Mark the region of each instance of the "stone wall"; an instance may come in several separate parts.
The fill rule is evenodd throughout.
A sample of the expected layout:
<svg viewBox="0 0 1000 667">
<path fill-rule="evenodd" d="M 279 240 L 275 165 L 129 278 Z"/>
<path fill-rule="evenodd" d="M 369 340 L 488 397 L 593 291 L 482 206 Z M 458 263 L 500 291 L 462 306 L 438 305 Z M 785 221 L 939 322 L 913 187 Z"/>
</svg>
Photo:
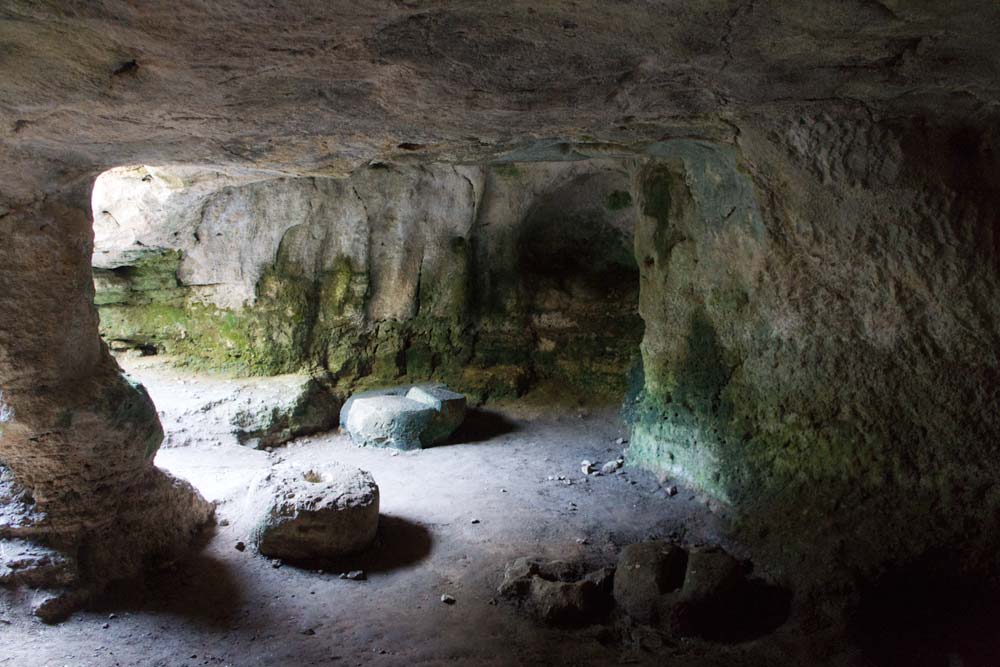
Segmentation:
<svg viewBox="0 0 1000 667">
<path fill-rule="evenodd" d="M 621 398 L 628 366 L 635 360 L 642 329 L 637 313 L 638 278 L 631 248 L 635 216 L 627 167 L 615 159 L 471 167 L 440 165 L 409 167 L 374 165 L 347 179 L 263 177 L 234 185 L 235 176 L 194 169 L 124 168 L 103 174 L 94 189 L 96 297 L 104 336 L 116 347 L 156 348 L 197 367 L 269 375 L 319 367 L 346 385 L 441 379 L 482 397 L 519 394 L 538 381 L 566 382 L 591 396 Z"/>
<path fill-rule="evenodd" d="M 648 164 L 634 175 L 640 213 L 635 242 L 642 276 L 640 310 L 647 328 L 643 342 L 644 384 L 626 404 L 632 425 L 631 461 L 667 477 L 689 482 L 737 509 L 746 538 L 770 551 L 772 568 L 814 581 L 835 581 L 831 573 L 866 581 L 890 565 L 928 558 L 957 569 L 992 562 L 1000 503 L 995 481 L 1000 475 L 1000 359 L 1000 229 L 996 131 L 913 120 L 874 121 L 865 113 L 845 112 L 835 116 L 757 120 L 746 128 L 735 150 L 681 142 L 663 144 L 660 162 Z"/>
</svg>

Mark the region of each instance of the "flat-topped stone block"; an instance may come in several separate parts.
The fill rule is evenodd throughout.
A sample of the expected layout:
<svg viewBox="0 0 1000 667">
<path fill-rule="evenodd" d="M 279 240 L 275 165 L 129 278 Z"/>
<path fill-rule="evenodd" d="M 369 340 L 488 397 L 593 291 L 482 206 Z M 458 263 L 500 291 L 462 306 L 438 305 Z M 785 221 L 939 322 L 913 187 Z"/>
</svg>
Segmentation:
<svg viewBox="0 0 1000 667">
<path fill-rule="evenodd" d="M 355 401 L 348 416 L 346 427 L 355 444 L 363 446 L 392 447 L 405 450 L 418 449 L 431 442 L 424 435 L 430 431 L 437 412 L 430 406 L 401 396 L 375 396 Z"/>
<path fill-rule="evenodd" d="M 351 395 L 342 405 L 339 415 L 339 423 L 341 428 L 347 429 L 347 420 L 355 402 L 360 399 L 387 396 L 404 396 L 410 388 L 410 386 L 401 386 L 397 387 L 383 388 L 359 392 Z"/>
<path fill-rule="evenodd" d="M 436 444 L 445 440 L 452 435 L 465 418 L 466 410 L 466 399 L 464 395 L 451 391 L 442 385 L 419 385 L 411 388 L 406 394 L 406 398 L 431 406 L 436 412 L 429 431 L 425 435 L 431 444 Z"/>
<path fill-rule="evenodd" d="M 417 385 L 366 392 L 353 396 L 345 403 L 341 413 L 341 425 L 350 435 L 355 444 L 362 446 L 392 447 L 405 450 L 427 447 L 447 440 L 464 420 L 467 402 L 463 395 L 451 391 L 442 385 Z"/>
</svg>

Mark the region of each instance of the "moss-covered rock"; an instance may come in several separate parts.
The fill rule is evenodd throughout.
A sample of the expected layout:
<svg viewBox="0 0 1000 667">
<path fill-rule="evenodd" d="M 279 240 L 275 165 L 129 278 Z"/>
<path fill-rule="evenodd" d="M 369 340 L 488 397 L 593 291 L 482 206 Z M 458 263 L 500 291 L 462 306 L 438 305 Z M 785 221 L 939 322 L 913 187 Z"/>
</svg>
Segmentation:
<svg viewBox="0 0 1000 667">
<path fill-rule="evenodd" d="M 675 142 L 650 149 L 658 156 L 635 175 L 641 216 L 635 239 L 641 277 L 640 312 L 645 322 L 642 381 L 630 390 L 625 413 L 631 426 L 630 463 L 699 488 L 735 507 L 742 534 L 770 555 L 774 566 L 806 587 L 837 572 L 845 579 L 876 576 L 893 563 L 912 561 L 940 545 L 961 542 L 968 547 L 949 562 L 983 567 L 996 541 L 970 526 L 995 526 L 1000 497 L 988 480 L 1000 474 L 989 452 L 999 428 L 994 410 L 981 410 L 996 394 L 996 360 L 968 345 L 967 330 L 952 324 L 954 315 L 986 337 L 998 320 L 996 307 L 966 298 L 987 291 L 994 278 L 965 232 L 952 237 L 964 250 L 945 251 L 926 223 L 982 230 L 985 220 L 969 211 L 962 222 L 947 223 L 923 201 L 941 186 L 921 172 L 931 154 L 892 170 L 894 181 L 884 182 L 881 169 L 869 173 L 861 156 L 874 147 L 853 147 L 847 170 L 825 163 L 838 158 L 836 151 L 800 157 L 820 165 L 791 166 L 778 133 L 753 137 L 756 188 L 732 151 L 690 142 Z M 873 225 L 865 218 L 891 201 L 893 225 Z M 922 128 L 912 128 L 911 147 L 947 140 Z M 785 165 L 781 180 L 759 170 L 760 161 Z M 819 121 L 814 129 L 796 126 L 792 133 L 836 131 Z M 968 278 L 960 291 L 951 290 L 953 270 Z M 873 135 L 844 130 L 848 143 Z M 932 293 L 954 295 L 946 309 Z M 895 273 L 914 276 L 914 284 L 889 277 Z M 980 202 L 991 197 L 981 190 L 970 196 Z M 827 174 L 827 182 L 816 182 L 815 173 Z M 918 257 L 940 256 L 928 265 Z"/>
<path fill-rule="evenodd" d="M 118 348 L 132 346 L 170 354 L 192 367 L 246 374 L 290 373 L 312 368 L 323 369 L 342 390 L 408 381 L 444 380 L 480 398 L 521 395 L 532 382 L 549 382 L 592 398 L 615 399 L 623 392 L 625 370 L 634 358 L 642 327 L 635 313 L 637 274 L 631 247 L 632 201 L 626 174 L 617 164 L 537 164 L 496 165 L 480 176 L 446 167 L 411 170 L 389 168 L 367 171 L 346 182 L 294 178 L 230 188 L 203 197 L 200 222 L 163 220 L 163 225 L 184 224 L 195 229 L 194 236 L 179 234 L 176 248 L 156 250 L 135 246 L 102 254 L 102 262 L 130 262 L 114 269 L 94 269 L 103 335 Z M 471 216 L 485 195 L 470 184 L 486 177 L 492 188 L 521 195 L 518 207 L 481 212 L 479 221 L 456 217 L 464 211 Z M 112 200 L 101 204 L 137 231 L 157 228 L 157 243 L 172 237 L 145 219 L 129 222 L 130 207 L 118 212 Z M 269 243 L 274 257 L 261 267 Z M 180 202 L 162 210 L 181 211 Z"/>
</svg>

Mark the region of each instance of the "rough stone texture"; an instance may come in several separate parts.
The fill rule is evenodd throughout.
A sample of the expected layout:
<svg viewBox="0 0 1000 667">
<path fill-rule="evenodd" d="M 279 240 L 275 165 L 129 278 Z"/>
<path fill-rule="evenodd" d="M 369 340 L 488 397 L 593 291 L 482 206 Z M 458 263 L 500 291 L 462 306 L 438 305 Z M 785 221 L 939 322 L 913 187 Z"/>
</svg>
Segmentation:
<svg viewBox="0 0 1000 667">
<path fill-rule="evenodd" d="M 652 541 L 628 545 L 622 550 L 617 564 L 614 585 L 614 597 L 617 604 L 626 613 L 638 622 L 646 624 L 655 624 L 659 620 L 661 599 L 666 595 L 683 587 L 688 554 L 685 550 L 669 542 Z"/>
<path fill-rule="evenodd" d="M 734 590 L 743 578 L 739 562 L 731 555 L 720 549 L 694 549 L 689 551 L 682 593 L 684 599 L 690 603 L 710 603 L 721 598 Z"/>
<path fill-rule="evenodd" d="M 281 445 L 298 437 L 330 430 L 336 427 L 342 403 L 340 399 L 317 379 L 309 376 L 293 375 L 270 379 L 267 392 L 256 391 L 244 401 L 237 401 L 230 422 L 240 443 L 259 449 Z"/>
<path fill-rule="evenodd" d="M 341 385 L 389 383 L 400 377 L 442 380 L 480 397 L 519 394 L 527 380 L 563 382 L 592 394 L 618 397 L 624 390 L 625 369 L 634 361 L 642 327 L 636 313 L 638 281 L 631 245 L 635 218 L 626 164 L 620 159 L 505 164 L 490 167 L 441 165 L 369 167 L 346 179 L 249 177 L 193 168 L 122 168 L 101 175 L 95 187 L 95 281 L 103 334 L 117 346 L 166 351 L 192 365 L 254 373 L 275 373 L 322 366 Z M 593 359 L 586 367 L 575 362 L 583 355 Z"/>
<path fill-rule="evenodd" d="M 740 139 L 748 176 L 723 167 L 728 151 L 674 144 L 666 147 L 663 167 L 650 166 L 642 177 L 637 248 L 642 274 L 640 311 L 646 323 L 643 388 L 629 400 L 632 429 L 629 461 L 696 485 L 738 508 L 748 540 L 766 535 L 773 561 L 804 590 L 838 572 L 846 576 L 838 586 L 876 575 L 890 564 L 911 561 L 937 544 L 966 543 L 950 567 L 988 567 L 1000 501 L 994 481 L 1000 473 L 993 450 L 1000 424 L 995 409 L 1000 369 L 996 353 L 1000 322 L 996 204 L 1000 190 L 979 176 L 997 168 L 996 131 L 899 120 L 878 122 L 842 109 L 837 118 L 768 119 Z M 824 142 L 824 152 L 804 154 L 802 147 Z"/>
<path fill-rule="evenodd" d="M 436 412 L 432 406 L 404 397 L 394 396 L 377 396 L 355 400 L 347 417 L 346 428 L 354 443 L 361 446 L 390 447 L 403 450 L 418 449 L 430 444 L 428 435 L 431 431 Z"/>
<path fill-rule="evenodd" d="M 614 583 L 614 599 L 618 606 L 636 622 L 657 627 L 673 635 L 682 636 L 700 634 L 712 624 L 711 614 L 727 608 L 753 609 L 742 604 L 734 594 L 744 580 L 739 562 L 721 549 L 697 549 L 687 550 L 669 542 L 652 541 L 629 545 L 623 549 L 618 561 Z M 714 622 L 719 626 L 725 621 L 718 617 Z M 753 623 L 754 619 L 744 619 L 744 623 Z"/>
<path fill-rule="evenodd" d="M 126 380 L 98 337 L 89 264 L 91 229 L 83 192 L 69 191 L 7 214 L 0 226 L 0 263 L 4 268 L 0 307 L 6 315 L 0 331 L 0 378 L 3 388 L 3 420 L 0 424 L 0 459 L 16 479 L 3 482 L 9 500 L 1 514 L 0 541 L 28 541 L 41 551 L 62 553 L 58 576 L 31 575 L 28 568 L 20 568 L 17 579 L 48 590 L 23 598 L 43 620 L 56 620 L 111 580 L 132 577 L 155 557 L 172 557 L 188 546 L 195 531 L 210 520 L 213 510 L 190 486 L 156 469 L 151 461 L 164 435 L 145 389 Z M 31 271 L 44 271 L 52 281 L 32 280 Z"/>
<path fill-rule="evenodd" d="M 684 479 L 734 506 L 744 519 L 747 537 L 769 543 L 776 572 L 809 580 L 846 572 L 838 590 L 945 544 L 963 560 L 994 559 L 998 517 L 1000 340 L 997 124 L 1000 6 L 989 0 L 963 2 L 868 0 L 785 2 L 462 2 L 202 3 L 46 2 L 9 2 L 0 13 L 0 177 L 0 393 L 0 457 L 49 518 L 44 532 L 76 545 L 84 532 L 104 551 L 105 537 L 144 531 L 120 516 L 133 511 L 183 534 L 198 521 L 147 500 L 150 477 L 165 485 L 148 460 L 160 435 L 149 401 L 123 381 L 99 340 L 92 299 L 90 226 L 84 191 L 102 171 L 121 165 L 212 165 L 227 173 L 306 177 L 304 186 L 342 188 L 360 174 L 433 163 L 470 164 L 643 157 L 633 175 L 644 338 L 642 383 L 629 404 L 633 429 L 630 462 Z M 382 265 L 381 252 L 399 258 L 371 276 L 373 334 L 384 354 L 354 355 L 339 336 L 309 338 L 289 304 L 316 304 L 291 274 L 256 288 L 279 305 L 247 323 L 207 308 L 234 350 L 270 349 L 254 366 L 272 373 L 294 358 L 305 339 L 325 350 L 332 370 L 360 361 L 400 376 L 409 330 L 392 315 L 413 316 L 421 258 L 449 244 L 418 241 L 413 217 L 388 214 L 349 239 L 396 239 L 369 249 L 370 264 L 341 269 L 327 294 L 354 294 L 354 277 Z M 452 356 L 468 369 L 501 368 L 481 384 L 524 385 L 524 369 L 504 352 L 468 366 L 469 354 Z M 488 228 L 484 216 L 521 204 L 513 185 L 477 202 L 476 225 Z M 326 247 L 340 237 L 303 225 L 295 252 Z M 477 276 L 495 238 L 487 231 L 472 255 Z M 334 265 L 305 254 L 315 277 Z M 337 305 L 331 318 L 356 311 Z"/>
<path fill-rule="evenodd" d="M 259 524 L 254 531 L 254 539 L 260 553 L 266 556 L 292 561 L 332 559 L 364 550 L 375 539 L 379 514 L 379 489 L 370 473 L 339 464 L 324 464 L 308 468 L 288 464 L 273 470 L 263 482 L 264 491 L 271 499 Z"/>
<path fill-rule="evenodd" d="M 451 391 L 442 385 L 425 384 L 409 387 L 393 387 L 354 394 L 345 401 L 340 413 L 340 427 L 348 432 L 355 443 L 362 446 L 391 447 L 406 450 L 422 448 L 445 442 L 463 422 L 466 410 L 466 396 Z"/>
<path fill-rule="evenodd" d="M 339 416 L 339 425 L 341 429 L 346 429 L 348 418 L 355 402 L 360 399 L 385 396 L 404 397 L 411 387 L 407 386 L 399 386 L 369 390 L 355 393 L 348 397 L 344 402 L 341 408 Z"/>
<path fill-rule="evenodd" d="M 600 621 L 611 609 L 611 588 L 614 575 L 614 568 L 601 568 L 588 573 L 581 564 L 522 557 L 508 564 L 498 591 L 501 596 L 520 604 L 531 614 L 545 622 L 560 625 L 583 625 Z"/>
<path fill-rule="evenodd" d="M 449 438 L 463 422 L 466 414 L 466 396 L 448 390 L 445 386 L 429 385 L 411 387 L 404 397 L 410 400 L 432 407 L 435 412 L 431 423 L 423 436 L 430 444 L 437 444 L 443 442 Z"/>
<path fill-rule="evenodd" d="M 54 584 L 67 585 L 73 583 L 77 565 L 60 552 L 24 540 L 7 539 L 0 541 L 0 585 L 11 586 L 17 585 L 41 587 L 50 587 Z"/>
</svg>

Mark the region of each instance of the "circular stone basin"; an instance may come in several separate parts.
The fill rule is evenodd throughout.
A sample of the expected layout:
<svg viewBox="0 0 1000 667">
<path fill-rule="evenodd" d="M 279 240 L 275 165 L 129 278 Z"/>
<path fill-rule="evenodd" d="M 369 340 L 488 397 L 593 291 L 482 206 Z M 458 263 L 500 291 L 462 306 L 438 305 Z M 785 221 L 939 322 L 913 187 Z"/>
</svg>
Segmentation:
<svg viewBox="0 0 1000 667">
<path fill-rule="evenodd" d="M 270 491 L 271 501 L 255 531 L 255 540 L 260 554 L 270 557 L 293 561 L 336 558 L 363 550 L 373 541 L 377 530 L 379 511 L 379 489 L 370 473 L 338 463 L 329 463 L 312 467 L 289 466 L 277 471 L 277 479 Z"/>
</svg>

